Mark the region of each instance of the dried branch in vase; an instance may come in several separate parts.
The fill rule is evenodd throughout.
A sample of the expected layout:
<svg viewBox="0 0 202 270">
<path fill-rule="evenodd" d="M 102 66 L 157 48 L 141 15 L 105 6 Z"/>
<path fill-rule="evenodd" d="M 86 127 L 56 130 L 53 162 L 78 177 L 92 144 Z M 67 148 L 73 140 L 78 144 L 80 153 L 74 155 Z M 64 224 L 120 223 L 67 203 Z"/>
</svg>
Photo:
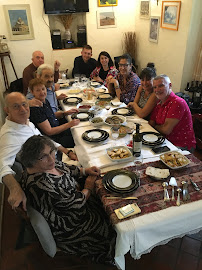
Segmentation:
<svg viewBox="0 0 202 270">
<path fill-rule="evenodd" d="M 133 59 L 136 59 L 136 36 L 135 32 L 125 32 L 124 34 L 123 47 L 124 53 L 129 53 Z"/>
<path fill-rule="evenodd" d="M 73 15 L 71 14 L 67 14 L 69 15 L 58 15 L 56 16 L 57 20 L 61 22 L 63 25 L 65 29 L 69 29 L 73 20 Z"/>
</svg>

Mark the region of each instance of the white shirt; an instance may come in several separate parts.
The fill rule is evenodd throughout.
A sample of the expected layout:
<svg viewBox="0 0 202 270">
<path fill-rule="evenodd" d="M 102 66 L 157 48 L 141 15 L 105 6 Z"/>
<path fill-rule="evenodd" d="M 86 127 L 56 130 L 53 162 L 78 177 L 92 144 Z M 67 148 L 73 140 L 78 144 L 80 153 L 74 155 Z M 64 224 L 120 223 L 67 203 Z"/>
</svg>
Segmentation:
<svg viewBox="0 0 202 270">
<path fill-rule="evenodd" d="M 27 139 L 34 135 L 39 135 L 41 134 L 39 130 L 35 127 L 33 123 L 28 120 L 26 124 L 19 124 L 15 122 L 11 121 L 6 118 L 6 122 L 5 123 L 2 127 L 0 131 L 0 182 L 2 182 L 2 178 L 6 175 L 11 174 L 15 174 L 15 173 L 11 168 L 14 163 L 17 153 L 20 151 L 21 147 Z M 55 146 L 58 147 L 61 145 L 59 144 L 54 142 Z"/>
</svg>

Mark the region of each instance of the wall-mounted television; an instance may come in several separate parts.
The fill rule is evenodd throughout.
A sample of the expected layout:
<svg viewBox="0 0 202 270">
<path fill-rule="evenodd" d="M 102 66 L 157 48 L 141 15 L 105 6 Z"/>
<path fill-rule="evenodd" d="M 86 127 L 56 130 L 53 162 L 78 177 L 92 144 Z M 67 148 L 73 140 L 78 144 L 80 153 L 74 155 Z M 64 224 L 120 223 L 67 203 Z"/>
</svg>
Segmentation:
<svg viewBox="0 0 202 270">
<path fill-rule="evenodd" d="M 43 0 L 44 4 L 45 15 L 46 14 L 57 14 L 74 13 L 85 12 L 89 12 L 89 5 L 88 0 Z"/>
</svg>

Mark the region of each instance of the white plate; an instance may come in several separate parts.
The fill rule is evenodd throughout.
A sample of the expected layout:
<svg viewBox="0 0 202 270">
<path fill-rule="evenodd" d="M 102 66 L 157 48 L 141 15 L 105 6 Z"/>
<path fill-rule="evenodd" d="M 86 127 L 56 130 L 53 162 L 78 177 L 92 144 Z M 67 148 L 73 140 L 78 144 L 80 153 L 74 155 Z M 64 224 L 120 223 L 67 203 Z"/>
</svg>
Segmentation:
<svg viewBox="0 0 202 270">
<path fill-rule="evenodd" d="M 91 82 L 91 85 L 94 86 L 100 85 L 100 83 L 96 82 Z"/>
<path fill-rule="evenodd" d="M 78 101 L 78 99 L 76 98 L 68 98 L 68 102 L 70 103 L 74 103 Z"/>
<path fill-rule="evenodd" d="M 114 106 L 119 106 L 123 103 L 121 102 L 116 101 L 118 102 L 115 101 L 111 101 L 111 104 Z"/>
<path fill-rule="evenodd" d="M 143 139 L 148 142 L 154 142 L 158 140 L 158 137 L 156 135 L 152 134 L 145 134 L 147 135 L 143 135 Z"/>
<path fill-rule="evenodd" d="M 129 110 L 125 108 L 121 108 L 117 110 L 117 113 L 120 114 L 128 114 Z"/>
<path fill-rule="evenodd" d="M 80 119 L 85 119 L 89 117 L 89 114 L 85 113 L 79 113 L 78 115 L 77 113 L 77 118 Z"/>
<path fill-rule="evenodd" d="M 106 90 L 102 88 L 100 88 L 96 91 L 99 93 L 104 93 Z"/>
<path fill-rule="evenodd" d="M 132 182 L 132 180 L 129 176 L 118 174 L 120 175 L 115 175 L 117 176 L 113 177 L 112 182 L 114 185 L 115 186 L 119 188 L 129 188 L 127 187 L 131 186 Z"/>
<path fill-rule="evenodd" d="M 97 139 L 101 137 L 103 135 L 98 131 L 93 131 L 88 133 L 88 137 L 92 139 Z"/>
</svg>

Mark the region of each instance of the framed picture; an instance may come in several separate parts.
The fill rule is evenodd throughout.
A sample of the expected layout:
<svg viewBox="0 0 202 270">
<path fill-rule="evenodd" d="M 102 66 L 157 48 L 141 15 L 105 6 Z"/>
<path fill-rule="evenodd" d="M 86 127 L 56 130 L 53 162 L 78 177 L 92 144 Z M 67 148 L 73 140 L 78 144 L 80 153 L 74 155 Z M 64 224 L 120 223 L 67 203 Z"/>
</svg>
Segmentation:
<svg viewBox="0 0 202 270">
<path fill-rule="evenodd" d="M 10 40 L 19 40 L 34 39 L 34 34 L 32 22 L 31 17 L 30 6 L 27 4 L 21 4 L 17 5 L 4 5 L 4 9 L 6 22 L 8 30 L 8 32 Z"/>
<path fill-rule="evenodd" d="M 118 4 L 118 0 L 98 0 L 98 6 L 101 7 L 113 6 L 117 6 Z"/>
<path fill-rule="evenodd" d="M 149 41 L 153 42 L 158 43 L 159 29 L 160 19 L 161 18 L 157 16 L 157 17 L 152 16 L 151 18 L 150 16 L 150 24 L 149 37 Z"/>
<path fill-rule="evenodd" d="M 162 5 L 161 22 L 161 27 L 164 28 L 172 30 L 178 30 L 180 14 L 181 1 L 162 1 Z"/>
<path fill-rule="evenodd" d="M 116 24 L 115 12 L 111 11 L 112 12 L 101 12 L 97 11 L 97 28 L 108 28 L 117 27 Z"/>
<path fill-rule="evenodd" d="M 149 19 L 150 17 L 150 1 L 141 1 L 140 4 L 140 18 Z"/>
</svg>

